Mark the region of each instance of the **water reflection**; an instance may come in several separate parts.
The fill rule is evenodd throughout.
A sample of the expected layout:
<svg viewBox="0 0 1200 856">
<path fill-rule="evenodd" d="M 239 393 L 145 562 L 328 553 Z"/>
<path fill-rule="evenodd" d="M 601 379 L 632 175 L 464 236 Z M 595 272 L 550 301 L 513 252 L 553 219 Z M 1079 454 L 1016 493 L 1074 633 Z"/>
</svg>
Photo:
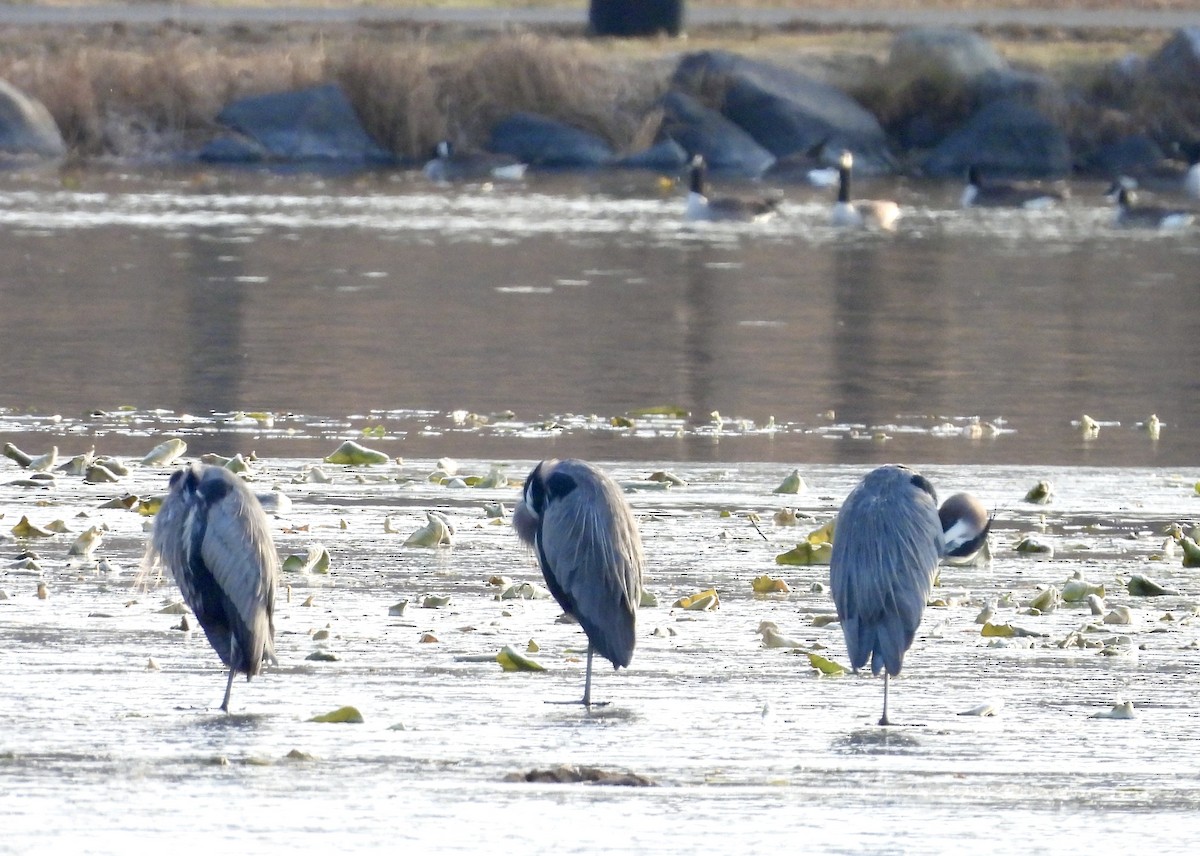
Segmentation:
<svg viewBox="0 0 1200 856">
<path fill-rule="evenodd" d="M 527 187 L 492 192 L 232 176 L 221 194 L 182 184 L 174 194 L 134 177 L 90 176 L 88 193 L 28 189 L 0 196 L 0 262 L 8 273 L 0 285 L 0 360 L 7 370 L 2 407 L 71 416 L 126 404 L 199 413 L 265 410 L 336 421 L 378 410 L 512 412 L 527 424 L 583 413 L 605 420 L 639 406 L 672 405 L 692 413 L 684 430 L 631 442 L 624 434 L 559 432 L 557 454 L 709 460 L 1019 462 L 1182 465 L 1195 460 L 1196 444 L 1184 429 L 1200 420 L 1193 370 L 1200 349 L 1185 311 L 1195 289 L 1194 237 L 1115 233 L 1104 209 L 1081 202 L 1055 213 L 1021 217 L 914 208 L 897 236 L 839 234 L 827 227 L 824 197 L 795 188 L 779 221 L 761 228 L 686 226 L 677 199 L 636 197 L 576 177 L 536 178 Z M 535 458 L 545 450 L 512 433 L 457 436 L 455 453 Z M 439 455 L 444 438 L 409 429 L 396 454 Z M 712 411 L 758 427 L 774 418 L 782 431 L 707 431 Z M 287 448 L 264 436 L 261 451 L 292 455 L 325 452 L 298 439 Z M 1085 441 L 1070 424 L 1086 413 L 1106 425 L 1097 441 Z M 1153 412 L 1165 423 L 1157 445 L 1132 427 Z M 1003 426 L 1001 436 L 967 434 L 971 416 Z M 850 439 L 852 427 L 892 440 Z"/>
<path fill-rule="evenodd" d="M 181 287 L 185 291 L 184 328 L 178 359 L 183 363 L 183 377 L 177 407 L 184 412 L 201 413 L 236 411 L 242 408 L 242 383 L 244 367 L 243 316 L 245 305 L 244 265 L 239 257 L 228 255 L 227 232 L 221 229 L 214 233 L 202 232 L 189 235 L 187 244 L 185 279 Z"/>
</svg>

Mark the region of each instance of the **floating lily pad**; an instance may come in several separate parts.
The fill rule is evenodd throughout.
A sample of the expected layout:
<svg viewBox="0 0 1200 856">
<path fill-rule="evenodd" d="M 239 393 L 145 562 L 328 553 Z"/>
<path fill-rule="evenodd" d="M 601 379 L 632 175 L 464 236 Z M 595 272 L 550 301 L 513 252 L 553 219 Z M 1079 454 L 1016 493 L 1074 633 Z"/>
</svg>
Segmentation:
<svg viewBox="0 0 1200 856">
<path fill-rule="evenodd" d="M 1053 497 L 1053 491 L 1051 483 L 1046 480 L 1041 480 L 1025 494 L 1024 501 L 1033 504 L 1047 504 L 1051 502 Z"/>
<path fill-rule="evenodd" d="M 52 537 L 55 533 L 47 528 L 41 527 L 29 521 L 28 517 L 23 515 L 16 525 L 10 530 L 17 538 L 41 538 Z"/>
<path fill-rule="evenodd" d="M 145 455 L 141 461 L 142 466 L 164 466 L 173 462 L 187 451 L 187 443 L 180 438 L 171 438 L 157 445 Z"/>
<path fill-rule="evenodd" d="M 772 491 L 777 494 L 797 494 L 804 490 L 806 485 L 798 470 L 799 469 L 795 469 Z"/>
<path fill-rule="evenodd" d="M 683 597 L 674 603 L 674 607 L 694 611 L 716 610 L 719 606 L 719 597 L 715 589 L 708 589 L 692 595 Z"/>
<path fill-rule="evenodd" d="M 822 544 L 813 544 L 805 541 L 792 549 L 775 557 L 775 563 L 783 565 L 800 565 L 829 564 L 833 545 L 827 542 Z"/>
<path fill-rule="evenodd" d="M 290 555 L 283 560 L 281 569 L 288 572 L 328 574 L 331 560 L 328 550 L 320 544 L 309 545 L 305 556 Z"/>
<path fill-rule="evenodd" d="M 353 466 L 364 465 L 376 465 L 389 463 L 390 459 L 385 453 L 370 449 L 352 441 L 345 441 L 332 453 L 323 460 L 327 463 Z"/>
<path fill-rule="evenodd" d="M 364 718 L 358 709 L 353 706 L 344 706 L 328 713 L 315 716 L 309 719 L 308 722 L 327 723 L 343 723 L 360 724 L 364 722 Z"/>
<path fill-rule="evenodd" d="M 404 542 L 404 546 L 428 547 L 453 546 L 453 531 L 444 517 L 436 512 L 427 512 L 427 524 L 410 535 Z"/>
<path fill-rule="evenodd" d="M 845 674 L 848 670 L 839 664 L 820 655 L 812 652 L 806 652 L 811 665 L 823 675 L 836 676 Z"/>
<path fill-rule="evenodd" d="M 1177 596 L 1181 593 L 1177 590 L 1166 588 L 1154 580 L 1141 574 L 1133 574 L 1127 584 L 1128 593 L 1133 596 L 1144 597 L 1151 597 L 1169 595 Z"/>
<path fill-rule="evenodd" d="M 541 664 L 510 646 L 504 646 L 496 656 L 496 660 L 504 671 L 520 671 L 543 672 L 547 670 Z"/>
<path fill-rule="evenodd" d="M 772 593 L 787 593 L 792 590 L 784 580 L 777 578 L 773 578 L 768 575 L 760 575 L 752 580 L 752 588 L 755 593 L 763 594 Z"/>
</svg>

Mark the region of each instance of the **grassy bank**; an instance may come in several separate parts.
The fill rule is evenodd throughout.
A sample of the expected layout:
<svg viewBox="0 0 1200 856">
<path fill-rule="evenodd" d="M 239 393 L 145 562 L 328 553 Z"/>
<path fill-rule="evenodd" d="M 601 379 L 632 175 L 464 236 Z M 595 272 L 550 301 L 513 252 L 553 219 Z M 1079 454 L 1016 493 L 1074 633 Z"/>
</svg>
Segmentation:
<svg viewBox="0 0 1200 856">
<path fill-rule="evenodd" d="M 194 147 L 218 131 L 212 118 L 232 98 L 330 81 L 342 84 L 377 141 L 401 156 L 422 158 L 437 139 L 448 136 L 466 144 L 481 145 L 494 121 L 516 109 L 536 111 L 599 133 L 621 149 L 633 149 L 654 137 L 654 106 L 680 53 L 720 47 L 788 65 L 844 88 L 885 119 L 904 96 L 879 81 L 878 70 L 886 60 L 893 33 L 879 29 L 791 29 L 783 31 L 729 26 L 690 31 L 688 39 L 588 40 L 579 28 L 496 32 L 456 25 L 422 26 L 400 23 L 318 25 L 191 26 L 170 24 L 0 28 L 0 76 L 46 103 L 76 157 L 152 155 Z M 1014 65 L 1036 69 L 1059 79 L 1080 95 L 1060 117 L 1078 139 L 1150 128 L 1157 136 L 1198 137 L 1200 112 L 1169 103 L 1106 71 L 1113 61 L 1131 53 L 1149 55 L 1164 41 L 1164 33 L 1140 31 L 1072 32 L 1008 28 L 984 33 Z M 1165 0 L 1145 6 L 1200 7 L 1200 0 Z"/>
</svg>

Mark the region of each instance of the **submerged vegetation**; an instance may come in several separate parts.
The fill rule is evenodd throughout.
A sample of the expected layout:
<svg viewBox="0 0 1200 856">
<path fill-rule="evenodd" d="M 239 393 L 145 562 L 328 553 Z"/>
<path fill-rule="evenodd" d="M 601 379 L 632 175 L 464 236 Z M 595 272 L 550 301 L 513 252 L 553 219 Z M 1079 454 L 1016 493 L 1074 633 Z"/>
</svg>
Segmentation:
<svg viewBox="0 0 1200 856">
<path fill-rule="evenodd" d="M 438 139 L 450 137 L 462 145 L 483 146 L 493 123 L 518 109 L 539 113 L 601 135 L 618 150 L 631 151 L 652 142 L 661 116 L 656 107 L 680 55 L 691 50 L 722 48 L 792 67 L 845 89 L 878 116 L 884 124 L 922 107 L 951 120 L 966 109 L 953 92 L 929 82 L 901 85 L 881 75 L 893 34 L 882 30 L 782 31 L 728 26 L 692 32 L 687 39 L 616 41 L 586 39 L 581 28 L 495 31 L 462 26 L 375 22 L 325 25 L 91 25 L 74 28 L 9 27 L 0 31 L 0 76 L 45 103 L 75 157 L 152 157 L 192 151 L 217 133 L 216 114 L 234 98 L 331 82 L 341 84 L 374 139 L 405 160 L 425 157 Z M 1072 33 L 1010 28 L 984 33 L 1014 66 L 1039 72 L 1059 82 L 1069 97 L 1052 107 L 1073 142 L 1086 149 L 1122 134 L 1142 132 L 1161 140 L 1200 139 L 1200 93 L 1165 91 L 1136 74 L 1124 74 L 1130 56 L 1150 56 L 1169 34 L 1136 31 Z"/>
</svg>

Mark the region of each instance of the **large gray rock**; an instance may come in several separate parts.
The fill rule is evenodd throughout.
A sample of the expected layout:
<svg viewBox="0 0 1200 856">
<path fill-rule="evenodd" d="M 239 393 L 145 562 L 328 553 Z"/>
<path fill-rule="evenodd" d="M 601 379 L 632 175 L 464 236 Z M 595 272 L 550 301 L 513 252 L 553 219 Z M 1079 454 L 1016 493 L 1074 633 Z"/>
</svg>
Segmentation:
<svg viewBox="0 0 1200 856">
<path fill-rule="evenodd" d="M 391 154 L 374 142 L 364 129 L 353 107 L 339 86 L 330 84 L 300 90 L 243 98 L 227 104 L 217 116 L 217 121 L 245 139 L 225 139 L 214 141 L 201 153 L 201 157 L 210 160 L 269 160 L 293 162 L 388 163 L 394 160 Z"/>
<path fill-rule="evenodd" d="M 66 154 L 66 146 L 58 126 L 45 106 L 39 101 L 25 94 L 4 80 L 0 80 L 0 151 L 15 155 L 36 155 L 42 157 L 58 157 Z"/>
<path fill-rule="evenodd" d="M 624 168 L 635 169 L 644 169 L 664 171 L 675 171 L 681 169 L 689 163 L 689 154 L 678 141 L 672 138 L 666 138 L 645 149 L 630 154 L 620 159 L 616 165 Z"/>
<path fill-rule="evenodd" d="M 1111 180 L 1124 176 L 1139 178 L 1153 173 L 1166 159 L 1165 153 L 1155 141 L 1143 134 L 1131 134 L 1105 144 L 1081 157 L 1079 167 L 1082 172 Z M 1182 184 L 1181 178 L 1176 175 L 1178 185 Z"/>
<path fill-rule="evenodd" d="M 887 80 L 893 85 L 902 86 L 919 79 L 948 84 L 964 85 L 989 72 L 1001 71 L 1008 68 L 1007 62 L 986 39 L 971 31 L 951 28 L 920 28 L 902 32 L 894 39 L 885 71 Z"/>
<path fill-rule="evenodd" d="M 674 85 L 685 92 L 704 95 L 721 105 L 722 114 L 746 132 L 760 145 L 776 157 L 782 158 L 809 151 L 822 143 L 827 150 L 849 149 L 855 153 L 856 171 L 866 174 L 890 171 L 894 165 L 883 130 L 876 118 L 851 97 L 836 88 L 796 71 L 723 51 L 707 51 L 687 55 L 680 62 L 674 76 Z"/>
<path fill-rule="evenodd" d="M 693 97 L 678 91 L 670 91 L 663 97 L 662 106 L 664 114 L 661 134 L 678 142 L 689 154 L 702 154 L 710 170 L 754 178 L 759 176 L 774 163 L 775 157 L 737 125 L 719 113 L 706 107 Z"/>
<path fill-rule="evenodd" d="M 610 164 L 615 156 L 609 144 L 598 136 L 538 114 L 517 111 L 492 127 L 487 149 L 496 153 L 506 154 L 532 166 L 548 168 L 592 168 Z"/>
<path fill-rule="evenodd" d="M 1146 68 L 1147 74 L 1162 85 L 1172 88 L 1194 88 L 1200 84 L 1200 25 L 1179 30 L 1148 60 Z"/>
<path fill-rule="evenodd" d="M 970 165 L 977 165 L 988 175 L 1038 178 L 1064 176 L 1072 169 L 1071 149 L 1063 131 L 1040 112 L 1018 101 L 1000 100 L 985 106 L 935 148 L 922 165 L 926 174 L 936 177 L 963 176 Z"/>
</svg>

